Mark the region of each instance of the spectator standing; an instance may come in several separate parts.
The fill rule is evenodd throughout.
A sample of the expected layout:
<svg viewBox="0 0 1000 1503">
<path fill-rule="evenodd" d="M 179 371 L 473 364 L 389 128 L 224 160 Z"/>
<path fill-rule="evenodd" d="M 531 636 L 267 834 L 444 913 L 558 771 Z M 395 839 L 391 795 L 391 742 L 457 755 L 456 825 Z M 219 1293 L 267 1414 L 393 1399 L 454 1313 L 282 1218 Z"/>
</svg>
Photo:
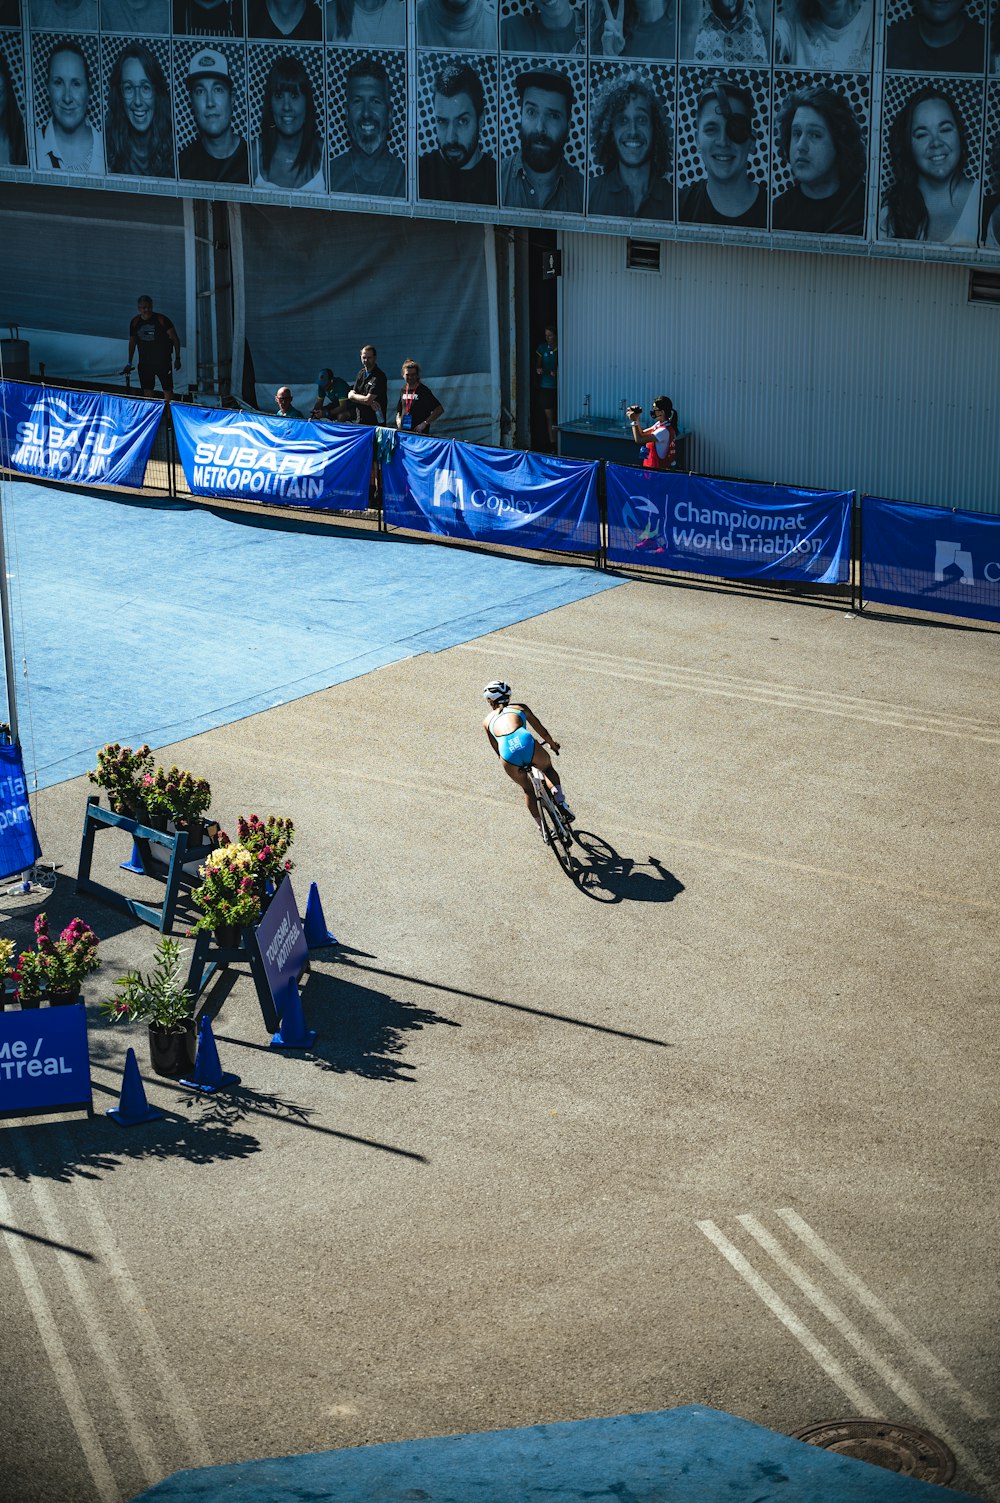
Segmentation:
<svg viewBox="0 0 1000 1503">
<path fill-rule="evenodd" d="M 368 344 L 361 349 L 362 365 L 348 394 L 348 400 L 354 404 L 354 421 L 366 425 L 384 425 L 387 407 L 387 376 L 377 365 L 377 351 L 373 345 Z"/>
<path fill-rule="evenodd" d="M 318 373 L 317 394 L 311 416 L 332 421 L 351 421 L 353 417 L 353 410 L 348 400 L 348 386 L 346 381 L 336 376 L 330 368 L 325 368 Z"/>
<path fill-rule="evenodd" d="M 644 448 L 643 467 L 658 470 L 672 469 L 676 459 L 677 428 L 678 420 L 676 411 L 669 397 L 662 395 L 653 399 L 651 406 L 654 421 L 649 428 L 644 429 L 641 424 L 641 408 L 637 406 L 630 407 L 628 411 L 633 441 Z"/>
<path fill-rule="evenodd" d="M 538 378 L 540 401 L 545 416 L 548 441 L 551 450 L 554 446 L 554 427 L 557 399 L 558 352 L 556 332 L 551 326 L 545 326 L 544 339 L 535 349 L 535 371 Z"/>
<path fill-rule="evenodd" d="M 138 375 L 143 397 L 153 397 L 155 393 L 155 381 L 159 380 L 165 399 L 169 400 L 173 392 L 173 377 L 171 367 L 171 350 L 174 368 L 179 370 L 181 347 L 175 326 L 165 314 L 154 312 L 152 298 L 143 294 L 137 301 L 138 313 L 130 320 L 128 360 L 130 368 L 138 348 Z"/>
<path fill-rule="evenodd" d="M 444 415 L 444 409 L 427 386 L 422 383 L 420 367 L 416 360 L 408 359 L 403 363 L 401 372 L 404 383 L 397 405 L 395 422 L 397 430 L 427 435 L 430 430 L 430 425 Z"/>
<path fill-rule="evenodd" d="M 276 415 L 288 418 L 302 419 L 304 415 L 292 402 L 292 393 L 289 387 L 281 385 L 276 392 L 275 398 L 276 404 Z"/>
</svg>

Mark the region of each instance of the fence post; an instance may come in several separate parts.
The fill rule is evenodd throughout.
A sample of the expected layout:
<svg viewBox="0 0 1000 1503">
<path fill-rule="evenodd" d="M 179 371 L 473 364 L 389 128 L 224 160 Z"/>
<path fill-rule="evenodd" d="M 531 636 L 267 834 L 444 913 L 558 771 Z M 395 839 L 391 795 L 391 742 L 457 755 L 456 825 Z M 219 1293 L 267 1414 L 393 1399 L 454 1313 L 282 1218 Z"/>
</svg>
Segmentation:
<svg viewBox="0 0 1000 1503">
<path fill-rule="evenodd" d="M 855 491 L 852 509 L 852 570 L 851 609 L 859 614 L 863 611 L 862 575 L 863 559 L 862 516 L 861 500 Z"/>
<path fill-rule="evenodd" d="M 177 498 L 176 475 L 176 457 L 177 453 L 175 435 L 172 417 L 172 404 L 167 402 L 165 415 L 168 421 L 168 494 L 172 500 Z"/>
<path fill-rule="evenodd" d="M 607 552 L 608 548 L 608 526 L 606 472 L 607 461 L 602 458 L 599 462 L 597 491 L 598 501 L 599 545 L 595 564 L 595 568 L 607 570 L 608 564 Z"/>
</svg>

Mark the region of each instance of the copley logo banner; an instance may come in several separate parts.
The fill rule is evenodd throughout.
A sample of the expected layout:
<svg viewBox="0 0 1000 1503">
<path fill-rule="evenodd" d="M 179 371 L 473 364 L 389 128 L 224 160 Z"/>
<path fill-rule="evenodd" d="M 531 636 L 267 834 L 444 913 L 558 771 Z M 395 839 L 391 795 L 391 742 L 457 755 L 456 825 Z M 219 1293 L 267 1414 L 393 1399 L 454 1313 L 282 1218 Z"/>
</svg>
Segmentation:
<svg viewBox="0 0 1000 1503">
<path fill-rule="evenodd" d="M 609 464 L 606 469 L 609 543 L 608 560 L 730 578 L 752 578 L 832 584 L 846 581 L 849 576 L 852 492 L 826 492 L 715 480 L 700 476 L 640 470 Z"/>
<path fill-rule="evenodd" d="M 0 745 L 0 878 L 25 871 L 33 866 L 41 853 L 31 815 L 21 753 L 18 746 L 9 743 Z"/>
<path fill-rule="evenodd" d="M 141 488 L 163 410 L 162 403 L 83 392 L 57 391 L 10 381 L 0 383 L 0 456 L 8 467 L 23 474 L 75 484 L 108 485 Z"/>
<path fill-rule="evenodd" d="M 240 412 L 174 405 L 172 413 L 177 445 L 187 483 L 193 494 L 349 510 L 367 509 L 375 429 Z"/>
<path fill-rule="evenodd" d="M 923 610 L 995 621 L 1000 620 L 1000 517 L 972 512 L 893 502 L 866 496 L 862 499 L 862 600 L 887 603 Z"/>
<path fill-rule="evenodd" d="M 383 465 L 385 519 L 392 525 L 454 537 L 500 542 L 526 548 L 597 553 L 600 543 L 596 464 L 555 459 L 516 451 L 475 446 L 454 441 L 404 435 L 396 445 L 390 460 Z"/>
</svg>

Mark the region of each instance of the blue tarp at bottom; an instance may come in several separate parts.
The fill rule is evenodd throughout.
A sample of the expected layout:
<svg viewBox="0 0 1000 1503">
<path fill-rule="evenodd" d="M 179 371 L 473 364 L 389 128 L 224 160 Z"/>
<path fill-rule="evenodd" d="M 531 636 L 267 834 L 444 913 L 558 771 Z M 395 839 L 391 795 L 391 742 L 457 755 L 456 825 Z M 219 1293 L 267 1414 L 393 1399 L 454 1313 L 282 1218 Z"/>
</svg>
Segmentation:
<svg viewBox="0 0 1000 1503">
<path fill-rule="evenodd" d="M 684 1406 L 672 1410 L 402 1442 L 262 1460 L 180 1472 L 135 1497 L 132 1503 L 217 1503 L 236 1497 L 243 1503 L 294 1503 L 307 1497 L 321 1503 L 358 1503 L 365 1499 L 422 1499 L 429 1503 L 522 1503 L 531 1498 L 546 1503 L 583 1503 L 604 1498 L 640 1503 L 793 1503 L 942 1503 L 944 1496 L 957 1503 L 974 1503 L 970 1496 L 897 1475 L 870 1464 L 804 1444 L 731 1415 L 701 1406 Z"/>
</svg>

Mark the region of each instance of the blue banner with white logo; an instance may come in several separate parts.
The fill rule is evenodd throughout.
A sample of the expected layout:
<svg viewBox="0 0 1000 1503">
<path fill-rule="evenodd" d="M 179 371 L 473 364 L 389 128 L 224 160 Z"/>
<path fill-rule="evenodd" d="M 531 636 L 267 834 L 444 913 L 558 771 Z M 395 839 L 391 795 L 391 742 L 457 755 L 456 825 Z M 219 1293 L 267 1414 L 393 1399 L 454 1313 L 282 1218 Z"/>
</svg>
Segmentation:
<svg viewBox="0 0 1000 1503">
<path fill-rule="evenodd" d="M 476 446 L 454 441 L 403 435 L 382 467 L 385 521 L 391 525 L 451 537 L 511 545 L 528 549 L 595 554 L 601 546 L 596 463 L 563 460 L 517 451 Z"/>
<path fill-rule="evenodd" d="M 31 814 L 20 748 L 12 743 L 0 744 L 0 879 L 32 868 L 41 853 Z"/>
<path fill-rule="evenodd" d="M 861 601 L 881 602 L 926 611 L 1000 622 L 1000 516 L 864 497 L 861 504 Z"/>
<path fill-rule="evenodd" d="M 828 492 L 718 480 L 680 473 L 649 471 L 607 464 L 608 561 L 712 575 L 716 577 L 834 584 L 848 581 L 850 565 L 850 522 L 853 492 Z"/>
<path fill-rule="evenodd" d="M 0 1012 L 0 1115 L 19 1115 L 71 1107 L 91 1107 L 92 1092 L 85 1006 L 83 1002 L 59 1007 Z"/>
<path fill-rule="evenodd" d="M 178 450 L 188 486 L 192 494 L 342 510 L 367 509 L 374 439 L 374 428 L 176 405 L 171 409 Z"/>
<path fill-rule="evenodd" d="M 162 402 L 43 388 L 12 381 L 0 382 L 0 460 L 11 469 L 30 476 L 75 484 L 102 485 L 141 488 L 163 411 Z"/>
</svg>

